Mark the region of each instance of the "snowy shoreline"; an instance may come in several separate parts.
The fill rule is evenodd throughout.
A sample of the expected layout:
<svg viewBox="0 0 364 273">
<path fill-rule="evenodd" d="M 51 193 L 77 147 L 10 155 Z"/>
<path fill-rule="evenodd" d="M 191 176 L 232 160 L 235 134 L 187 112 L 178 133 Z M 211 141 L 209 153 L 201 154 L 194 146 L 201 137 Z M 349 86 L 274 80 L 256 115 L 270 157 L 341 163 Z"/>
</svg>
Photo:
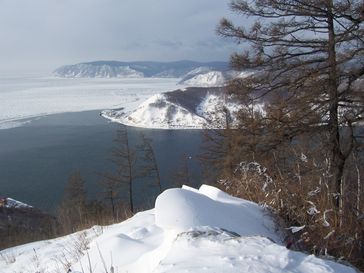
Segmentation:
<svg viewBox="0 0 364 273">
<path fill-rule="evenodd" d="M 127 126 L 146 129 L 166 130 L 201 130 L 206 128 L 199 126 L 181 126 L 175 125 L 177 126 L 169 125 L 162 125 L 164 124 L 156 125 L 140 125 L 128 122 L 127 121 L 126 119 L 115 118 L 111 116 L 110 116 L 106 113 L 105 112 L 109 110 L 105 110 L 100 113 L 102 117 L 103 117 L 111 122 L 118 123 Z"/>
</svg>

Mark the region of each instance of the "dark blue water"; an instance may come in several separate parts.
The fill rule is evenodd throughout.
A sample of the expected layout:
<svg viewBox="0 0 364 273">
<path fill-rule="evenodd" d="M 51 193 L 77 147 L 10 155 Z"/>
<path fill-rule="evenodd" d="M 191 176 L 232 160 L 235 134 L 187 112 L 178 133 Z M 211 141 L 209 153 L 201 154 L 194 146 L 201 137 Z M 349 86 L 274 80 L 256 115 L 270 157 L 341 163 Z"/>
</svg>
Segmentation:
<svg viewBox="0 0 364 273">
<path fill-rule="evenodd" d="M 85 180 L 88 194 L 90 198 L 101 198 L 99 182 L 102 178 L 101 173 L 113 171 L 115 167 L 110 161 L 112 150 L 115 145 L 113 140 L 120 125 L 110 122 L 99 116 L 97 111 L 51 115 L 35 120 L 25 126 L 6 130 L 0 130 L 0 195 L 14 198 L 44 210 L 53 212 L 62 197 L 65 183 L 72 172 L 79 171 Z M 181 158 L 186 154 L 189 158 L 187 162 L 190 174 L 190 179 L 197 187 L 201 182 L 201 174 L 198 161 L 196 157 L 200 151 L 201 139 L 200 130 L 160 130 L 144 129 L 128 127 L 128 131 L 132 145 L 138 145 L 141 133 L 152 139 L 152 143 L 157 159 L 161 174 L 162 185 L 163 189 L 175 186 L 173 174 L 181 166 Z M 135 197 L 139 207 L 152 206 L 157 192 L 155 186 L 146 179 L 140 179 L 135 185 Z"/>
</svg>

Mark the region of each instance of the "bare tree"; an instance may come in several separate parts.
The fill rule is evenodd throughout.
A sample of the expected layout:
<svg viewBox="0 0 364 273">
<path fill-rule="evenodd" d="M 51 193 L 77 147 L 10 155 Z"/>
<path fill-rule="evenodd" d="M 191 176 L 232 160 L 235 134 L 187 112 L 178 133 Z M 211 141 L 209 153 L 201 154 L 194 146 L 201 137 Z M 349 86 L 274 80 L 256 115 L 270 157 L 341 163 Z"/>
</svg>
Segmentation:
<svg viewBox="0 0 364 273">
<path fill-rule="evenodd" d="M 112 173 L 104 174 L 101 184 L 103 188 L 104 198 L 110 201 L 111 206 L 114 217 L 116 217 L 116 209 L 117 205 L 120 201 L 121 191 L 126 185 L 129 199 L 129 207 L 131 212 L 134 212 L 133 186 L 133 182 L 135 179 L 134 171 L 136 166 L 136 152 L 132 148 L 129 141 L 128 130 L 126 126 L 123 126 L 118 129 L 116 138 L 114 140 L 115 146 L 112 153 L 112 161 L 116 167 L 116 172 Z"/>
<path fill-rule="evenodd" d="M 142 144 L 138 146 L 138 150 L 142 155 L 139 164 L 140 171 L 139 172 L 139 176 L 143 177 L 147 177 L 154 178 L 156 186 L 157 186 L 160 193 L 162 192 L 161 178 L 154 150 L 152 146 L 151 139 L 147 138 L 144 134 L 141 134 L 142 142 Z"/>
<path fill-rule="evenodd" d="M 113 174 L 108 173 L 104 173 L 103 175 L 102 173 L 102 180 L 100 181 L 100 185 L 102 188 L 102 192 L 103 198 L 109 202 L 110 202 L 111 211 L 113 219 L 116 221 L 117 217 L 116 213 L 118 204 L 120 201 L 120 193 L 122 188 L 122 184 L 121 183 L 120 178 Z"/>
<path fill-rule="evenodd" d="M 191 186 L 192 184 L 191 178 L 191 174 L 188 162 L 190 160 L 190 156 L 186 155 L 187 154 L 182 154 L 180 158 L 178 169 L 173 172 L 172 177 L 174 178 L 176 186 L 180 187 L 183 185 Z"/>
<path fill-rule="evenodd" d="M 75 230 L 82 225 L 86 218 L 87 207 L 86 200 L 86 192 L 85 188 L 84 181 L 79 171 L 75 171 L 77 172 L 72 173 L 69 178 L 65 187 L 64 194 L 63 198 L 58 208 L 58 215 L 59 221 L 62 225 L 63 229 L 63 232 L 69 233 Z"/>
<path fill-rule="evenodd" d="M 361 125 L 364 117 L 364 13 L 364 3 L 360 0 L 258 0 L 254 1 L 234 0 L 230 6 L 233 11 L 247 19 L 244 26 L 240 26 L 227 19 L 221 21 L 217 31 L 223 36 L 233 38 L 242 45 L 243 51 L 232 55 L 231 64 L 235 69 L 252 71 L 251 77 L 234 79 L 226 90 L 235 95 L 243 105 L 238 116 L 240 122 L 230 139 L 233 149 L 233 163 L 242 161 L 244 168 L 236 168 L 232 175 L 233 179 L 222 181 L 225 187 L 234 190 L 236 194 L 269 205 L 282 217 L 287 225 L 305 225 L 304 237 L 297 238 L 303 248 L 318 253 L 328 253 L 344 257 L 363 269 L 362 248 L 364 240 L 363 223 L 358 216 L 363 214 L 360 204 L 363 194 L 361 185 L 363 153 L 362 147 L 363 133 Z M 272 182 L 267 184 L 259 180 L 260 171 L 244 167 L 257 164 L 266 168 Z"/>
<path fill-rule="evenodd" d="M 221 177 L 225 177 L 232 173 L 236 165 L 240 162 L 234 162 L 235 157 L 232 156 L 235 150 L 234 143 L 234 137 L 235 133 L 233 121 L 235 119 L 231 116 L 235 115 L 233 114 L 227 105 L 231 101 L 235 101 L 236 97 L 232 94 L 225 93 L 223 99 L 215 107 L 215 118 L 210 120 L 209 128 L 203 131 L 202 138 L 201 153 L 197 156 L 202 166 L 203 178 L 208 183 L 214 183 L 214 181 L 218 181 Z M 212 128 L 221 128 L 219 129 L 210 129 Z"/>
<path fill-rule="evenodd" d="M 362 80 L 364 72 L 363 59 L 364 49 L 363 4 L 361 0 L 344 1 L 324 0 L 267 0 L 249 1 L 237 0 L 231 2 L 231 8 L 234 12 L 254 19 L 249 28 L 238 26 L 227 19 L 221 20 L 218 31 L 222 36 L 236 39 L 239 43 L 246 44 L 244 53 L 235 53 L 231 58 L 232 66 L 237 69 L 254 69 L 256 73 L 249 81 L 237 80 L 234 84 L 235 91 L 248 97 L 252 103 L 264 99 L 277 104 L 271 104 L 270 115 L 261 120 L 260 135 L 267 127 L 268 121 L 274 121 L 274 125 L 280 129 L 273 146 L 279 145 L 283 138 L 290 140 L 303 132 L 320 129 L 324 123 L 327 134 L 327 144 L 331 152 L 332 189 L 336 194 L 337 207 L 341 204 L 345 163 L 352 151 L 354 143 L 353 139 L 344 138 L 342 126 L 356 126 L 363 118 L 364 105 Z"/>
</svg>

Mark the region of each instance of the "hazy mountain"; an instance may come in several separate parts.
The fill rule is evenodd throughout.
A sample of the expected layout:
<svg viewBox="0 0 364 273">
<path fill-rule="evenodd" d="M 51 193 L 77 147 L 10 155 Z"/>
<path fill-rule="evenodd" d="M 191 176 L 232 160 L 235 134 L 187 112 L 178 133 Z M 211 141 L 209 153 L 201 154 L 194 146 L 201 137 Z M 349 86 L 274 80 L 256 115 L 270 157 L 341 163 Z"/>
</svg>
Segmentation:
<svg viewBox="0 0 364 273">
<path fill-rule="evenodd" d="M 121 78 L 130 77 L 134 78 L 137 77 L 167 77 L 180 78 L 185 76 L 190 73 L 195 75 L 212 71 L 217 71 L 224 72 L 229 70 L 229 66 L 227 62 L 206 62 L 206 63 L 190 61 L 164 62 L 130 62 L 108 61 L 96 61 L 94 62 L 89 62 L 63 66 L 57 69 L 53 73 L 54 75 L 59 77 L 74 78 L 112 78 L 117 77 Z"/>
</svg>

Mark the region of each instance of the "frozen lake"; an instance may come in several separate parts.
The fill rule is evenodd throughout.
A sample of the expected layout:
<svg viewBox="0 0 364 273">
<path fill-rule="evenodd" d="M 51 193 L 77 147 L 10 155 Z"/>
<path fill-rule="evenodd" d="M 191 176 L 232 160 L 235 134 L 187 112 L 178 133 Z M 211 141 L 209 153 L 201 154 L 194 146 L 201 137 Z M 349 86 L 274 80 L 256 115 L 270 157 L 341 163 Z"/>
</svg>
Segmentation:
<svg viewBox="0 0 364 273">
<path fill-rule="evenodd" d="M 32 75 L 24 75 L 20 76 L 0 76 L 0 129 L 16 127 L 26 122 L 30 118 L 58 113 L 87 111 L 88 110 L 94 110 L 113 109 L 123 107 L 127 109 L 133 109 L 143 101 L 152 95 L 162 92 L 178 89 L 181 86 L 177 86 L 178 79 L 170 78 L 132 78 L 120 79 L 116 78 L 108 79 L 69 79 Z"/>
</svg>

